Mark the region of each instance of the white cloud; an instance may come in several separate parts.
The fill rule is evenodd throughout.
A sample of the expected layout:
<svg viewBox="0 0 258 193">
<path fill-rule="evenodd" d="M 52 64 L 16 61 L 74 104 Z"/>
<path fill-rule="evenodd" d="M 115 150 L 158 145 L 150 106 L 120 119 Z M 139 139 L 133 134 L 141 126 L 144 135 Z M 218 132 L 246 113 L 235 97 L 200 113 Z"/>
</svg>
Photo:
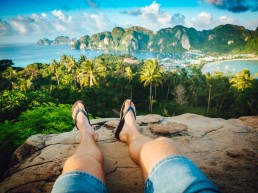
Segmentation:
<svg viewBox="0 0 258 193">
<path fill-rule="evenodd" d="M 74 28 L 81 34 L 86 35 L 84 34 L 92 35 L 92 34 L 104 31 L 111 31 L 113 27 L 117 26 L 118 25 L 110 21 L 106 15 L 101 13 L 97 14 L 99 13 L 87 14 L 85 11 L 83 14 L 79 15 L 77 15 L 75 19 L 76 21 L 74 24 Z"/>
<path fill-rule="evenodd" d="M 204 12 L 202 12 L 197 15 L 197 16 L 186 22 L 186 26 L 189 27 L 193 27 L 199 30 L 206 29 L 211 29 L 219 25 L 230 24 L 239 24 L 238 20 L 234 18 L 229 17 L 226 15 L 221 16 L 217 18 L 213 18 L 215 17 L 210 13 Z"/>
<path fill-rule="evenodd" d="M 219 17 L 218 22 L 220 24 L 237 24 L 237 20 L 234 18 L 229 17 L 226 15 L 222 15 L 224 16 Z"/>
<path fill-rule="evenodd" d="M 171 27 L 172 27 L 173 22 L 172 21 L 172 16 L 170 13 L 162 11 L 161 9 L 161 5 L 157 3 L 154 1 L 151 5 L 140 8 L 133 10 L 128 10 L 120 12 L 123 14 L 126 14 L 131 16 L 140 17 L 135 20 L 135 18 L 133 19 L 134 23 L 134 25 L 139 25 L 143 27 L 148 28 L 152 30 L 159 30 L 160 28 Z"/>
<path fill-rule="evenodd" d="M 141 12 L 142 24 L 152 29 L 159 29 L 165 27 L 171 27 L 172 25 L 172 15 L 166 12 L 161 11 L 160 6 L 161 5 L 155 2 L 157 1 L 154 1 L 150 6 L 146 6 L 143 8 L 141 8 Z"/>
<path fill-rule="evenodd" d="M 202 13 L 199 13 L 197 17 L 191 19 L 191 20 L 187 22 L 187 26 L 192 27 L 199 29 L 210 29 L 213 25 L 213 17 L 210 13 L 204 12 L 200 12 Z"/>
<path fill-rule="evenodd" d="M 47 15 L 45 13 L 41 13 L 41 16 L 44 18 L 46 18 Z"/>
<path fill-rule="evenodd" d="M 19 34 L 25 34 L 31 31 L 31 29 L 30 24 L 34 21 L 28 17 L 18 16 L 17 18 L 13 18 L 9 20 L 9 22 L 14 31 L 15 31 Z"/>
<path fill-rule="evenodd" d="M 3 36 L 10 35 L 14 34 L 14 32 L 11 26 L 8 22 L 4 21 L 3 22 L 0 18 L 0 36 Z"/>
<path fill-rule="evenodd" d="M 247 21 L 245 24 L 245 26 L 249 29 L 256 30 L 258 27 L 258 19 L 254 18 L 256 19 L 250 20 L 252 21 Z"/>
<path fill-rule="evenodd" d="M 52 13 L 58 20 L 63 22 L 66 23 L 71 23 L 72 19 L 72 17 L 70 16 L 65 15 L 61 10 L 53 10 Z"/>
<path fill-rule="evenodd" d="M 12 18 L 10 18 L 6 21 L 2 21 L 0 18 L 0 36 L 21 35 L 25 36 L 26 35 L 42 35 L 38 38 L 47 37 L 61 35 L 67 35 L 71 37 L 75 37 L 75 36 L 79 37 L 86 34 L 92 34 L 107 30 L 111 31 L 113 27 L 117 26 L 116 24 L 110 21 L 106 15 L 99 13 L 88 14 L 84 12 L 79 14 L 68 15 L 59 10 L 54 10 L 50 13 L 46 13 L 36 14 L 34 13 L 28 16 L 19 16 Z"/>
</svg>

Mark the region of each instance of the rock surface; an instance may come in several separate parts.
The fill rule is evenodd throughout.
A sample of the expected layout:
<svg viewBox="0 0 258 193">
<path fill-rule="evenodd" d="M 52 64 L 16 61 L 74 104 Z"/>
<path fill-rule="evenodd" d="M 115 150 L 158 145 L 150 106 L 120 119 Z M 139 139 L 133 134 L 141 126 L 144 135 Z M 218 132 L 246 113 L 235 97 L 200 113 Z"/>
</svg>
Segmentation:
<svg viewBox="0 0 258 193">
<path fill-rule="evenodd" d="M 153 128 L 160 128 L 171 134 L 175 130 L 175 126 L 184 125 L 179 132 L 187 132 L 183 135 L 169 135 L 171 139 L 176 143 L 181 154 L 188 157 L 193 160 L 212 181 L 224 192 L 234 193 L 236 192 L 245 193 L 243 192 L 253 193 L 257 192 L 258 187 L 257 183 L 258 179 L 257 173 L 258 169 L 258 116 L 248 117 L 241 117 L 241 119 L 234 119 L 226 120 L 218 118 L 209 118 L 193 114 L 184 114 L 179 116 L 166 118 L 159 115 L 137 116 L 137 128 L 145 135 L 155 138 L 159 135 L 150 130 Z M 32 136 L 27 139 L 26 143 L 17 149 L 13 157 L 13 165 L 8 172 L 4 180 L 0 185 L 0 192 L 50 192 L 56 178 L 60 175 L 64 161 L 74 152 L 80 140 L 80 136 L 78 131 L 74 129 L 70 132 L 60 134 L 44 135 L 41 134 Z M 98 119 L 92 121 L 100 136 L 98 144 L 103 153 L 105 158 L 104 163 L 107 185 L 111 193 L 129 193 L 133 192 L 138 193 L 143 192 L 144 183 L 141 172 L 137 166 L 133 163 L 129 157 L 126 145 L 114 139 L 113 134 L 113 128 L 118 124 L 118 119 Z"/>
</svg>

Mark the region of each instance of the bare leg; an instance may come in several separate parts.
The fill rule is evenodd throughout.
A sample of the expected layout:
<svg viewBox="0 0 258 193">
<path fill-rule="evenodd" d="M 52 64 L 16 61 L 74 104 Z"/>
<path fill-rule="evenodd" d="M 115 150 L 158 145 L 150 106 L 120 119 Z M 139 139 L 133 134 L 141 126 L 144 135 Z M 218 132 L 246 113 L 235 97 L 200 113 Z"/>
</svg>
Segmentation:
<svg viewBox="0 0 258 193">
<path fill-rule="evenodd" d="M 143 172 L 144 178 L 145 180 L 152 169 L 160 160 L 169 156 L 178 154 L 175 146 L 171 140 L 165 137 L 161 137 L 156 139 L 152 139 L 139 133 L 135 125 L 135 121 L 133 113 L 131 111 L 126 114 L 125 119 L 125 123 L 123 128 L 119 136 L 120 140 L 128 144 L 129 150 L 129 154 L 132 159 L 136 164 L 140 166 Z M 128 99 L 125 105 L 125 111 L 129 107 L 130 103 Z M 133 103 L 131 107 L 135 108 Z"/>
<path fill-rule="evenodd" d="M 98 135 L 91 126 L 88 122 L 87 118 L 83 115 L 80 111 L 77 117 L 77 125 L 80 131 L 81 137 L 81 141 L 77 149 L 73 155 L 67 159 L 67 160 L 64 165 L 63 169 L 63 173 L 65 172 L 77 170 L 78 171 L 82 171 L 90 174 L 105 182 L 103 167 L 103 157 L 102 153 L 98 147 L 97 146 L 96 142 L 98 139 Z M 74 114 L 78 108 L 84 109 L 84 106 L 80 103 L 75 107 Z"/>
</svg>

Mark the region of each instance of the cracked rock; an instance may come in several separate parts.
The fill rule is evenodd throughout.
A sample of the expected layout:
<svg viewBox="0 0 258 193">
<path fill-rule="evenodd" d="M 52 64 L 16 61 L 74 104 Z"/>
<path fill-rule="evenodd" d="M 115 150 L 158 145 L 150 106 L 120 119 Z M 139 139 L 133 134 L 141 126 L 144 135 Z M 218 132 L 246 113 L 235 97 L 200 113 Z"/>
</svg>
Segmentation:
<svg viewBox="0 0 258 193">
<path fill-rule="evenodd" d="M 165 135 L 169 137 L 176 144 L 181 155 L 185 156 L 193 160 L 208 177 L 225 193 L 256 193 L 258 188 L 257 164 L 258 158 L 258 133 L 257 126 L 258 118 L 257 116 L 246 118 L 225 120 L 217 118 L 210 118 L 198 115 L 188 113 L 178 116 L 165 118 L 159 115 L 155 115 L 137 116 L 137 129 L 145 135 L 154 138 Z M 80 135 L 79 131 L 71 126 L 71 131 L 66 133 L 47 135 L 40 134 L 32 136 L 21 146 L 15 152 L 13 158 L 13 165 L 8 171 L 0 185 L 0 192 L 15 193 L 13 192 L 50 193 L 55 180 L 61 173 L 63 165 L 66 159 L 74 153 L 80 141 Z M 104 171 L 106 175 L 106 184 L 111 193 L 140 193 L 144 192 L 144 182 L 141 171 L 130 158 L 128 154 L 128 146 L 114 138 L 114 128 L 118 122 L 118 118 L 107 118 L 103 119 L 95 119 L 90 122 L 96 126 L 99 137 L 98 145 L 104 155 Z"/>
<path fill-rule="evenodd" d="M 164 136 L 172 136 L 183 135 L 187 134 L 187 129 L 188 129 L 187 125 L 180 123 L 172 122 L 168 122 L 165 124 L 151 124 L 148 126 L 150 130 L 156 134 L 158 134 Z"/>
</svg>

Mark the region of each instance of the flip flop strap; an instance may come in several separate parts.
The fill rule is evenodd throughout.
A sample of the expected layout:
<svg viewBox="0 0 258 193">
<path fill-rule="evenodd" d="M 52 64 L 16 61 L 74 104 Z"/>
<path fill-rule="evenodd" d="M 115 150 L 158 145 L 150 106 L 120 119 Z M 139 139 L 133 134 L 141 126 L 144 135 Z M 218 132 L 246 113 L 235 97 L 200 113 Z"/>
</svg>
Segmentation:
<svg viewBox="0 0 258 193">
<path fill-rule="evenodd" d="M 79 108 L 76 112 L 74 118 L 74 124 L 76 125 L 77 116 L 79 112 L 81 112 L 85 115 L 88 120 L 89 124 L 90 124 L 88 113 L 84 110 Z"/>
<path fill-rule="evenodd" d="M 131 103 L 130 101 L 130 106 L 128 108 L 124 113 L 122 119 L 124 119 L 124 118 L 129 111 L 131 110 L 133 112 L 135 120 L 136 118 L 136 114 L 135 110 L 131 107 Z"/>
</svg>

